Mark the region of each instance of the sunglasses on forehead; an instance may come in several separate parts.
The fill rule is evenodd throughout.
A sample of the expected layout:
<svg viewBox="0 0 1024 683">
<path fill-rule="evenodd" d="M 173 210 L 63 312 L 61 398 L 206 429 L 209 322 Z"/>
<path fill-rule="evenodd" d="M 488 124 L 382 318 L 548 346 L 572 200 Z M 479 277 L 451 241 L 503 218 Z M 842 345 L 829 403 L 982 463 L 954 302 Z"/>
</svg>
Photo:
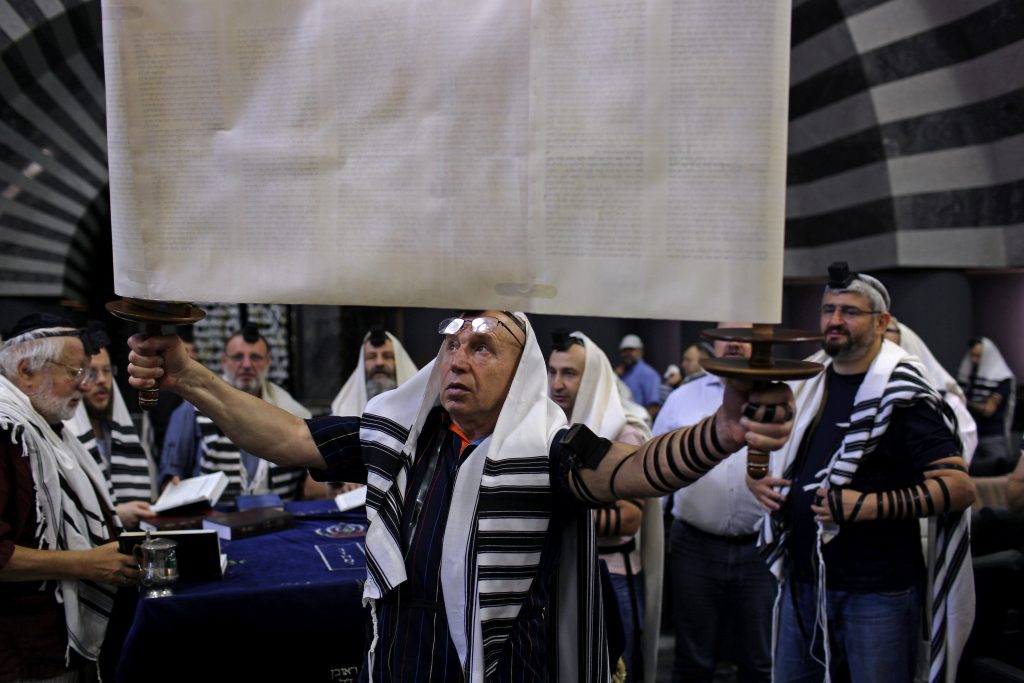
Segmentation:
<svg viewBox="0 0 1024 683">
<path fill-rule="evenodd" d="M 472 332 L 480 334 L 488 334 L 500 326 L 505 328 L 521 347 L 525 349 L 525 345 L 518 337 L 502 320 L 492 316 L 480 316 L 472 318 L 453 317 L 445 319 L 439 324 L 438 332 L 444 336 L 457 334 L 467 326 Z M 510 313 L 502 312 L 508 316 L 525 335 L 526 331 L 525 326 L 518 318 Z"/>
</svg>

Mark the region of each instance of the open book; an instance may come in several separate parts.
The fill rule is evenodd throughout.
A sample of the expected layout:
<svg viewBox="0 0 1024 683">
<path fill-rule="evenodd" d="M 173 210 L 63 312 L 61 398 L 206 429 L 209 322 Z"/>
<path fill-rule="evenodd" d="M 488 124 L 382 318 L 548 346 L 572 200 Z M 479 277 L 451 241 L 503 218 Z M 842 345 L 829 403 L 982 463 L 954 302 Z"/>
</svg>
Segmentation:
<svg viewBox="0 0 1024 683">
<path fill-rule="evenodd" d="M 168 486 L 157 501 L 152 507 L 153 512 L 165 514 L 172 510 L 189 506 L 215 506 L 228 484 L 227 476 L 222 472 L 190 478 Z"/>
</svg>

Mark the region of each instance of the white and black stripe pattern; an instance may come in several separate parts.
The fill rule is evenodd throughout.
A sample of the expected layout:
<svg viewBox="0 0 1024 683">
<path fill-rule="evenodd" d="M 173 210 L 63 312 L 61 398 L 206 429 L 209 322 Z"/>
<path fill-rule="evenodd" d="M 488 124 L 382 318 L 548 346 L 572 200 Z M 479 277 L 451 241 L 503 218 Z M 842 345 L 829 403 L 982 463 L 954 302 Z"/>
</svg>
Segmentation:
<svg viewBox="0 0 1024 683">
<path fill-rule="evenodd" d="M 476 508 L 476 524 L 464 545 L 461 561 L 468 573 L 466 606 L 476 604 L 476 608 L 462 611 L 462 628 L 467 635 L 474 632 L 476 618 L 480 621 L 485 676 L 497 667 L 499 652 L 507 640 L 513 623 L 538 573 L 540 559 L 553 508 L 548 453 L 544 452 L 528 457 L 484 458 Z M 378 599 L 407 579 L 402 554 L 400 523 L 403 498 L 415 443 L 408 443 L 409 430 L 382 416 L 366 413 L 362 416 L 360 433 L 368 477 L 367 512 L 374 534 L 367 537 L 367 565 L 374 589 L 367 597 Z M 471 647 L 464 667 L 472 672 L 477 654 Z M 486 450 L 487 440 L 478 449 Z"/>
<path fill-rule="evenodd" d="M 133 425 L 125 426 L 109 421 L 110 435 L 110 463 L 106 461 L 100 452 L 94 432 L 90 426 L 88 431 L 78 435 L 79 440 L 91 455 L 107 479 L 112 500 L 117 504 L 132 501 L 141 501 L 150 502 L 152 498 L 152 483 L 149 460 Z"/>
<path fill-rule="evenodd" d="M 481 682 L 499 665 L 498 655 L 508 639 L 512 621 L 519 615 L 532 582 L 537 580 L 544 538 L 549 532 L 561 534 L 558 590 L 545 614 L 555 665 L 548 673 L 551 680 L 603 683 L 609 679 L 592 516 L 588 509 L 561 521 L 558 531 L 550 530 L 554 506 L 549 457 L 551 442 L 566 423 L 563 411 L 547 397 L 546 364 L 526 319 L 527 340 L 495 430 L 460 464 L 453 487 L 443 541 L 442 556 L 453 559 L 441 568 L 442 591 L 452 645 L 459 655 L 467 681 Z M 400 387 L 371 399 L 360 421 L 360 438 L 367 475 L 367 515 L 369 523 L 366 540 L 368 574 L 362 597 L 370 603 L 374 634 L 369 650 L 369 671 L 373 671 L 377 641 L 376 601 L 406 580 L 400 522 L 404 493 L 419 440 L 434 436 L 420 433 L 431 411 L 438 405 L 441 372 L 435 359 Z"/>
<path fill-rule="evenodd" d="M 956 418 L 951 409 L 925 378 L 925 371 L 918 361 L 890 342 L 885 342 L 856 396 L 849 423 L 839 447 L 830 459 L 825 480 L 829 486 L 846 486 L 851 482 L 863 457 L 873 452 L 889 425 L 893 409 L 923 401 L 939 412 L 959 447 L 960 441 Z M 928 572 L 932 589 L 928 598 L 932 615 L 929 679 L 932 683 L 951 680 L 955 677 L 957 661 L 973 621 L 973 575 L 969 560 L 969 515 L 963 512 L 938 515 L 930 525 Z M 789 516 L 767 515 L 760 536 L 762 553 L 776 577 L 783 577 L 788 531 Z M 793 433 L 803 440 L 811 414 L 815 413 L 822 397 L 822 388 L 826 380 L 823 373 L 797 389 L 798 425 Z M 782 470 L 772 474 L 793 480 L 799 443 L 790 443 Z M 825 541 L 839 531 L 825 530 L 819 526 L 819 534 Z"/>
<path fill-rule="evenodd" d="M 0 241 L 5 258 L 0 270 L 0 294 L 7 296 L 43 296 L 85 299 L 94 286 L 103 248 L 109 249 L 109 209 L 105 122 L 105 99 L 99 2 L 74 0 L 20 2 L 0 0 L 0 140 Z"/>
<path fill-rule="evenodd" d="M 202 454 L 200 468 L 201 474 L 211 474 L 222 471 L 227 477 L 228 484 L 223 494 L 224 499 L 233 499 L 241 495 L 251 493 L 255 490 L 244 472 L 239 448 L 225 436 L 209 417 L 196 412 L 196 420 L 201 434 Z M 305 476 L 305 471 L 299 468 L 280 467 L 271 463 L 267 463 L 267 492 L 280 496 L 285 501 L 296 499 Z"/>
<path fill-rule="evenodd" d="M 785 271 L 787 277 L 814 276 L 823 264 L 838 259 L 855 261 L 867 270 L 897 267 L 991 267 L 1021 265 L 1024 253 L 1019 245 L 1024 216 L 1024 171 L 1011 161 L 1024 155 L 1024 71 L 1018 67 L 1024 55 L 1024 6 L 1017 0 L 808 0 L 793 7 Z"/>
</svg>

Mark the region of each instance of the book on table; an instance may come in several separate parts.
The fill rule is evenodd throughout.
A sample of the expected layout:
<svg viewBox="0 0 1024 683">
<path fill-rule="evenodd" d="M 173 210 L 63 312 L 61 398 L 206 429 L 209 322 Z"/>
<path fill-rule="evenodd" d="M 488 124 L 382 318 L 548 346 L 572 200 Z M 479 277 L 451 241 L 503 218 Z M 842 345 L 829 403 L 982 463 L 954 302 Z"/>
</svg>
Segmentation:
<svg viewBox="0 0 1024 683">
<path fill-rule="evenodd" d="M 157 501 L 151 508 L 154 512 L 167 514 L 173 511 L 181 515 L 196 514 L 203 508 L 209 508 L 215 505 L 228 485 L 227 477 L 223 471 L 211 474 L 199 476 L 173 483 L 167 486 Z"/>
<path fill-rule="evenodd" d="M 206 517 L 203 521 L 203 528 L 207 530 L 214 530 L 222 540 L 236 540 L 286 528 L 294 525 L 294 518 L 292 514 L 283 510 L 274 508 L 256 508 L 241 511 L 224 513 L 214 513 Z"/>
<path fill-rule="evenodd" d="M 365 505 L 367 489 L 364 485 L 360 487 L 344 493 L 338 494 L 334 499 L 339 510 L 343 512 L 357 508 Z"/>
<path fill-rule="evenodd" d="M 151 538 L 165 538 L 175 541 L 179 575 L 181 580 L 199 580 L 222 579 L 228 557 L 221 553 L 220 538 L 216 532 L 203 529 L 163 531 L 149 531 Z M 118 536 L 119 550 L 126 554 L 133 554 L 134 547 L 144 541 L 147 535 L 147 531 L 125 531 Z"/>
<path fill-rule="evenodd" d="M 202 521 L 213 512 L 212 508 L 207 507 L 195 514 L 169 515 L 159 515 L 152 517 L 139 519 L 139 531 L 170 531 L 202 529 Z M 188 510 L 187 506 L 177 510 Z"/>
</svg>

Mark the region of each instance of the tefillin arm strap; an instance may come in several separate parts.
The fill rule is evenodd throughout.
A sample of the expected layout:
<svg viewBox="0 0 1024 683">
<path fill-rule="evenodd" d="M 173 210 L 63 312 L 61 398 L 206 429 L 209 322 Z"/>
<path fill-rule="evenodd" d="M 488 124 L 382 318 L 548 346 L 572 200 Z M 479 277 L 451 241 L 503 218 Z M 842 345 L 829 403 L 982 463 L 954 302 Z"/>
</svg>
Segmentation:
<svg viewBox="0 0 1024 683">
<path fill-rule="evenodd" d="M 834 486 L 829 488 L 827 496 L 828 505 L 833 518 L 839 524 L 857 521 L 863 511 L 874 505 L 874 516 L 869 518 L 881 520 L 907 520 L 947 513 L 951 506 L 951 498 L 949 488 L 943 477 L 940 475 L 927 478 L 923 482 L 902 488 L 870 493 L 860 492 L 849 514 L 845 513 L 843 498 L 844 487 Z M 925 472 L 967 472 L 961 465 L 953 463 L 935 463 L 924 468 Z"/>
<path fill-rule="evenodd" d="M 718 441 L 715 429 L 715 416 L 710 416 L 692 426 L 670 432 L 650 440 L 618 461 L 609 476 L 607 491 L 592 492 L 584 481 L 580 467 L 586 465 L 582 462 L 570 469 L 569 482 L 581 500 L 596 505 L 608 500 L 616 500 L 622 497 L 617 488 L 624 466 L 639 458 L 644 477 L 651 488 L 662 494 L 667 494 L 694 482 L 729 455 Z M 596 464 L 586 469 L 596 469 Z"/>
</svg>

